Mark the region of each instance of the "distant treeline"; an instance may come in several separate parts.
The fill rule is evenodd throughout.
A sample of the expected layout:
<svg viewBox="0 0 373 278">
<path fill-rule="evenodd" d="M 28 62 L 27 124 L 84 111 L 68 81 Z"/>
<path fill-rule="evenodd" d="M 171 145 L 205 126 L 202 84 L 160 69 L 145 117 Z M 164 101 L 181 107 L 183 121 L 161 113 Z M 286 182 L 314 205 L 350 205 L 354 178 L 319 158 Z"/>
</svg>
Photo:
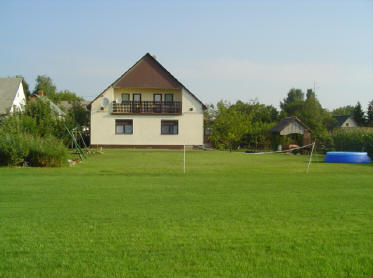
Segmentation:
<svg viewBox="0 0 373 278">
<path fill-rule="evenodd" d="M 336 119 L 332 116 L 343 115 L 351 115 L 360 126 L 373 126 L 373 99 L 368 105 L 368 110 L 364 112 L 359 102 L 354 106 L 350 105 L 329 111 L 322 107 L 314 91 L 310 89 L 305 93 L 300 89 L 293 89 L 288 92 L 286 97 L 280 103 L 280 111 L 271 105 L 260 104 L 256 101 L 246 102 L 238 101 L 234 104 L 223 101 L 218 102 L 216 105 L 210 104 L 205 113 L 205 129 L 210 141 L 214 147 L 221 149 L 228 149 L 232 150 L 240 148 L 257 149 L 272 149 L 280 143 L 289 143 L 292 139 L 300 141 L 299 136 L 294 135 L 293 138 L 285 137 L 279 137 L 270 133 L 269 130 L 280 120 L 286 117 L 295 116 L 299 118 L 303 123 L 309 127 L 312 132 L 312 137 L 317 138 L 321 140 L 329 136 L 329 132 L 336 126 Z"/>
</svg>

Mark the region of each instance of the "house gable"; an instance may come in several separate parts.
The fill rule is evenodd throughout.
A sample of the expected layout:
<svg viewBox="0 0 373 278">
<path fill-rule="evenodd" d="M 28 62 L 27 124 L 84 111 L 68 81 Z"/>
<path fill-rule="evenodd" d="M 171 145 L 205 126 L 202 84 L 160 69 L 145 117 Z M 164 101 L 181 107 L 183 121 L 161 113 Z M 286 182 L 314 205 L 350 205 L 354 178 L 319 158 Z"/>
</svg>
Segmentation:
<svg viewBox="0 0 373 278">
<path fill-rule="evenodd" d="M 14 105 L 20 108 L 22 103 L 24 105 L 25 96 L 24 93 L 22 83 L 22 78 L 0 78 L 0 114 L 4 114 L 13 110 Z"/>
<path fill-rule="evenodd" d="M 358 127 L 358 125 L 352 116 L 348 115 L 343 115 L 339 116 L 335 116 L 333 117 L 337 120 L 336 121 L 335 127 L 345 128 L 346 127 Z"/>
<path fill-rule="evenodd" d="M 135 88 L 150 89 L 184 89 L 186 93 L 191 96 L 201 104 L 203 109 L 206 109 L 206 106 L 190 91 L 182 84 L 166 69 L 152 56 L 148 53 L 147 53 L 128 70 L 116 80 L 101 93 L 90 103 L 89 107 L 100 97 L 104 95 L 111 88 L 130 88 L 137 89 Z"/>
</svg>

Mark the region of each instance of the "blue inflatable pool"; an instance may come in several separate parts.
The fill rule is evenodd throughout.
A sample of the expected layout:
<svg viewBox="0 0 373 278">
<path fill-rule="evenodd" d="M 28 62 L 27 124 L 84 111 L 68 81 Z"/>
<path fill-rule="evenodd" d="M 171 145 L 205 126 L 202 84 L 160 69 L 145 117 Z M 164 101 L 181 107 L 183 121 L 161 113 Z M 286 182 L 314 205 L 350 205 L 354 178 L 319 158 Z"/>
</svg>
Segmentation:
<svg viewBox="0 0 373 278">
<path fill-rule="evenodd" d="M 327 153 L 324 159 L 324 162 L 333 163 L 370 163 L 371 161 L 370 157 L 368 156 L 367 152 L 327 152 Z"/>
</svg>

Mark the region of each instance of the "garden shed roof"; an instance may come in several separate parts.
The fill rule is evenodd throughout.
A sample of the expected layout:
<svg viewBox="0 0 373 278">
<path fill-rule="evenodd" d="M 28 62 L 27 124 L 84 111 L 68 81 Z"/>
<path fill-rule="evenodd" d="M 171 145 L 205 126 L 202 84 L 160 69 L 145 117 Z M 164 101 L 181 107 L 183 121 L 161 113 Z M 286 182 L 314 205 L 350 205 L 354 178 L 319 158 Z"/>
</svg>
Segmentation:
<svg viewBox="0 0 373 278">
<path fill-rule="evenodd" d="M 291 116 L 293 117 L 288 117 L 283 119 L 272 128 L 270 130 L 271 133 L 280 133 L 281 135 L 285 135 L 293 133 L 297 133 L 302 134 L 304 133 L 304 130 L 308 130 L 310 133 L 310 129 L 301 121 L 295 116 Z"/>
</svg>

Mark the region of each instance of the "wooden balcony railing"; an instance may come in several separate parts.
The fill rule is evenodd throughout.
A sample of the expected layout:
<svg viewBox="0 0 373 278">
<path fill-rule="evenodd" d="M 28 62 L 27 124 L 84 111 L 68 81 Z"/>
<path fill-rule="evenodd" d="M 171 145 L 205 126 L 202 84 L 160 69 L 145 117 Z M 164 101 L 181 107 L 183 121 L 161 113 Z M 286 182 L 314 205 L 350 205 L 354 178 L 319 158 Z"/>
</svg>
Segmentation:
<svg viewBox="0 0 373 278">
<path fill-rule="evenodd" d="M 113 101 L 112 108 L 112 114 L 182 114 L 182 105 L 181 101 L 171 102 L 165 102 L 143 101 L 139 102 L 133 101 L 128 101 L 120 103 Z"/>
</svg>

